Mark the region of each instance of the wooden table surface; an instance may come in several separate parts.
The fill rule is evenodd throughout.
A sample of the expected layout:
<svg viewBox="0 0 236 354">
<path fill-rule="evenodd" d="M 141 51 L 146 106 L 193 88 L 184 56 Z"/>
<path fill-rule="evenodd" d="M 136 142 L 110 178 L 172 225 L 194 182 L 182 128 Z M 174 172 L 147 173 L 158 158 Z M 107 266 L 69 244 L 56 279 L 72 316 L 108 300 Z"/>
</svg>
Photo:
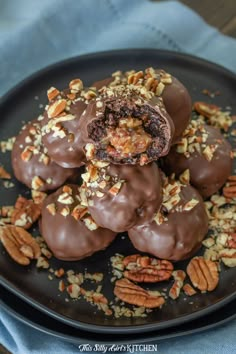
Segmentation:
<svg viewBox="0 0 236 354">
<path fill-rule="evenodd" d="M 202 0 L 204 1 L 198 0 L 179 0 L 184 4 L 195 10 L 198 14 L 204 18 L 207 23 L 219 29 L 223 33 L 230 36 L 236 38 L 236 0 Z M 0 354 L 10 354 L 4 347 L 0 345 Z M 165 0 L 153 0 L 156 1 L 167 1 Z"/>
</svg>

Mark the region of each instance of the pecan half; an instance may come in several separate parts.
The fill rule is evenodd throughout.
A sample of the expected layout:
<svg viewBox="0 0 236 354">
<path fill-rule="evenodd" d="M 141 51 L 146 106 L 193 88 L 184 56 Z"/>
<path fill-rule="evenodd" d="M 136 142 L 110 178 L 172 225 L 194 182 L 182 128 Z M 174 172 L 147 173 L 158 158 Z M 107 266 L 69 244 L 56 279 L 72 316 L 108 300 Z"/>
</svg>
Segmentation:
<svg viewBox="0 0 236 354">
<path fill-rule="evenodd" d="M 21 196 L 19 196 L 15 204 L 15 208 L 11 215 L 11 223 L 14 225 L 23 227 L 25 229 L 29 229 L 32 225 L 39 217 L 41 213 L 41 208 L 39 204 L 34 204 L 33 200 L 29 200 Z"/>
<path fill-rule="evenodd" d="M 123 278 L 121 279 L 116 281 L 114 290 L 114 294 L 121 300 L 125 302 L 133 305 L 140 306 L 147 308 L 153 308 L 160 307 L 165 303 L 165 299 L 160 295 L 155 295 L 152 293 L 147 291 L 139 286 L 138 286 L 134 284 L 130 281 L 127 279 Z"/>
<path fill-rule="evenodd" d="M 3 245 L 11 258 L 19 264 L 24 265 L 28 265 L 31 259 L 36 259 L 40 256 L 41 252 L 40 247 L 36 241 L 27 231 L 20 227 L 11 225 L 0 227 L 0 239 Z"/>
<path fill-rule="evenodd" d="M 207 260 L 202 257 L 194 257 L 190 262 L 187 267 L 187 273 L 193 285 L 197 288 L 203 292 L 207 291 L 211 291 L 215 289 L 218 284 L 219 280 L 218 268 L 216 263 L 210 260 Z"/>
<path fill-rule="evenodd" d="M 123 260 L 123 264 L 125 267 L 124 276 L 129 279 L 133 281 L 140 282 L 150 282 L 152 283 L 167 280 L 171 277 L 173 269 L 172 263 L 166 260 L 160 260 L 146 256 L 142 256 L 138 254 L 134 254 L 126 257 Z"/>
</svg>

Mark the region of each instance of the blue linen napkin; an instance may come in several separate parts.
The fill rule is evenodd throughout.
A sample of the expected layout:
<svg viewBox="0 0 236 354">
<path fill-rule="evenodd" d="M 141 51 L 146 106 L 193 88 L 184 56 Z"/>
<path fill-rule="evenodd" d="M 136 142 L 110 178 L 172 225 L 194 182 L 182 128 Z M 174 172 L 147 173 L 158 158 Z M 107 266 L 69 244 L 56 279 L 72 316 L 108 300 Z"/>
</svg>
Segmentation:
<svg viewBox="0 0 236 354">
<path fill-rule="evenodd" d="M 0 96 L 25 77 L 46 66 L 60 60 L 81 54 L 105 50 L 127 48 L 159 48 L 173 50 L 192 54 L 220 64 L 236 73 L 236 40 L 223 35 L 216 29 L 207 25 L 198 15 L 185 6 L 176 1 L 154 2 L 143 0 L 38 0 L 0 0 Z M 66 353 L 71 354 L 80 352 L 79 348 L 31 328 L 10 316 L 4 310 L 0 308 L 0 342 L 14 354 L 55 354 Z M 233 321 L 223 327 L 204 333 L 158 343 L 158 353 L 196 354 L 201 350 L 201 354 L 229 354 L 236 353 L 235 343 L 236 321 Z"/>
</svg>

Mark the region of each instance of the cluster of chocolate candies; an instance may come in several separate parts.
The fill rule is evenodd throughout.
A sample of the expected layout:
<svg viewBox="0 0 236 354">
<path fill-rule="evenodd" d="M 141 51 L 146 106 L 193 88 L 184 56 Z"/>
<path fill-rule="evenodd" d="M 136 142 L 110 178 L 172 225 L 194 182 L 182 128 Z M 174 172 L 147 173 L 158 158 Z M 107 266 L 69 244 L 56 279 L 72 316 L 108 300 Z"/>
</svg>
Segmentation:
<svg viewBox="0 0 236 354">
<path fill-rule="evenodd" d="M 203 198 L 208 197 L 217 191 L 225 182 L 232 169 L 231 147 L 219 131 L 196 120 L 191 120 L 192 102 L 187 90 L 177 79 L 164 71 L 149 68 L 144 71 L 115 72 L 110 78 L 94 83 L 91 88 L 84 88 L 81 79 L 72 80 L 67 89 L 60 91 L 53 87 L 48 90 L 48 104 L 43 115 L 25 125 L 17 137 L 12 152 L 12 162 L 15 175 L 17 179 L 38 193 L 52 192 L 44 198 L 40 226 L 42 234 L 49 247 L 57 258 L 65 260 L 79 260 L 107 247 L 120 232 L 128 231 L 128 236 L 136 249 L 162 258 L 176 261 L 190 257 L 198 250 L 208 230 L 208 219 L 204 206 Z M 82 183 L 78 185 L 79 176 L 82 176 Z"/>
</svg>

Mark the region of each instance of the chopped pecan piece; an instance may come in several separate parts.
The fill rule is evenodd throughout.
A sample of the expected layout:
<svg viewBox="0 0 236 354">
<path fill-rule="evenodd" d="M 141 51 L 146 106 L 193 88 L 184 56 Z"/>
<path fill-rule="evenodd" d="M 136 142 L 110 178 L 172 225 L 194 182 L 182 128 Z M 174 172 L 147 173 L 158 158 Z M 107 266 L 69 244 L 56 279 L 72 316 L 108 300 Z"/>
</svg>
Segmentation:
<svg viewBox="0 0 236 354">
<path fill-rule="evenodd" d="M 219 256 L 221 260 L 226 266 L 231 267 L 236 267 L 236 250 L 232 248 L 230 249 L 225 248 L 219 252 Z"/>
<path fill-rule="evenodd" d="M 48 100 L 51 101 L 57 97 L 60 93 L 60 91 L 54 87 L 52 87 L 48 89 L 47 92 Z"/>
<path fill-rule="evenodd" d="M 35 239 L 30 235 L 27 231 L 20 227 L 11 225 L 0 227 L 0 239 L 3 245 L 7 251 L 11 258 L 19 264 L 24 265 L 28 265 L 31 259 L 36 259 L 40 257 L 41 251 L 39 246 Z"/>
<path fill-rule="evenodd" d="M 186 274 L 185 272 L 181 270 L 177 270 L 172 273 L 172 277 L 173 276 L 175 280 L 174 283 L 171 288 L 169 292 L 169 296 L 174 300 L 178 298 L 180 294 L 181 288 L 182 290 L 184 279 L 185 281 Z"/>
<path fill-rule="evenodd" d="M 192 296 L 196 294 L 196 291 L 190 284 L 186 283 L 183 287 L 183 289 L 184 293 L 188 296 Z"/>
<path fill-rule="evenodd" d="M 229 235 L 227 241 L 227 247 L 230 248 L 236 249 L 236 232 L 233 232 L 229 233 Z"/>
<path fill-rule="evenodd" d="M 165 303 L 165 299 L 162 296 L 158 295 L 154 295 L 150 293 L 141 287 L 134 284 L 130 281 L 127 279 L 123 278 L 121 279 L 116 281 L 114 290 L 114 294 L 121 300 L 130 304 L 147 308 L 153 308 L 160 307 Z"/>
<path fill-rule="evenodd" d="M 211 291 L 215 289 L 218 284 L 219 280 L 218 268 L 216 263 L 210 260 L 207 260 L 202 257 L 194 257 L 190 262 L 187 267 L 187 273 L 193 285 L 197 288 L 203 292 L 207 291 Z"/>
<path fill-rule="evenodd" d="M 11 215 L 11 223 L 14 225 L 23 227 L 25 229 L 29 229 L 32 225 L 39 217 L 41 213 L 41 208 L 39 204 L 34 204 L 33 200 L 29 200 L 21 196 L 19 196 L 15 204 L 15 208 Z"/>
<path fill-rule="evenodd" d="M 220 110 L 220 107 L 217 106 L 212 104 L 208 104 L 203 102 L 195 102 L 194 104 L 194 108 L 197 112 L 205 117 L 209 118 L 215 114 Z"/>
<path fill-rule="evenodd" d="M 166 260 L 160 260 L 146 256 L 142 256 L 138 254 L 128 256 L 123 259 L 123 264 L 125 267 L 124 276 L 129 279 L 133 281 L 140 282 L 150 282 L 152 283 L 167 280 L 171 277 L 173 269 L 172 263 Z"/>
<path fill-rule="evenodd" d="M 41 206 L 44 200 L 47 196 L 47 193 L 35 190 L 31 190 L 31 195 L 33 200 L 35 204 L 39 204 Z"/>
<path fill-rule="evenodd" d="M 3 166 L 0 166 L 0 179 L 10 179 L 11 177 L 11 175 L 5 170 Z"/>
<path fill-rule="evenodd" d="M 48 109 L 48 116 L 49 118 L 53 118 L 58 116 L 65 110 L 67 103 L 68 102 L 64 99 L 59 99 L 50 105 Z"/>
</svg>

